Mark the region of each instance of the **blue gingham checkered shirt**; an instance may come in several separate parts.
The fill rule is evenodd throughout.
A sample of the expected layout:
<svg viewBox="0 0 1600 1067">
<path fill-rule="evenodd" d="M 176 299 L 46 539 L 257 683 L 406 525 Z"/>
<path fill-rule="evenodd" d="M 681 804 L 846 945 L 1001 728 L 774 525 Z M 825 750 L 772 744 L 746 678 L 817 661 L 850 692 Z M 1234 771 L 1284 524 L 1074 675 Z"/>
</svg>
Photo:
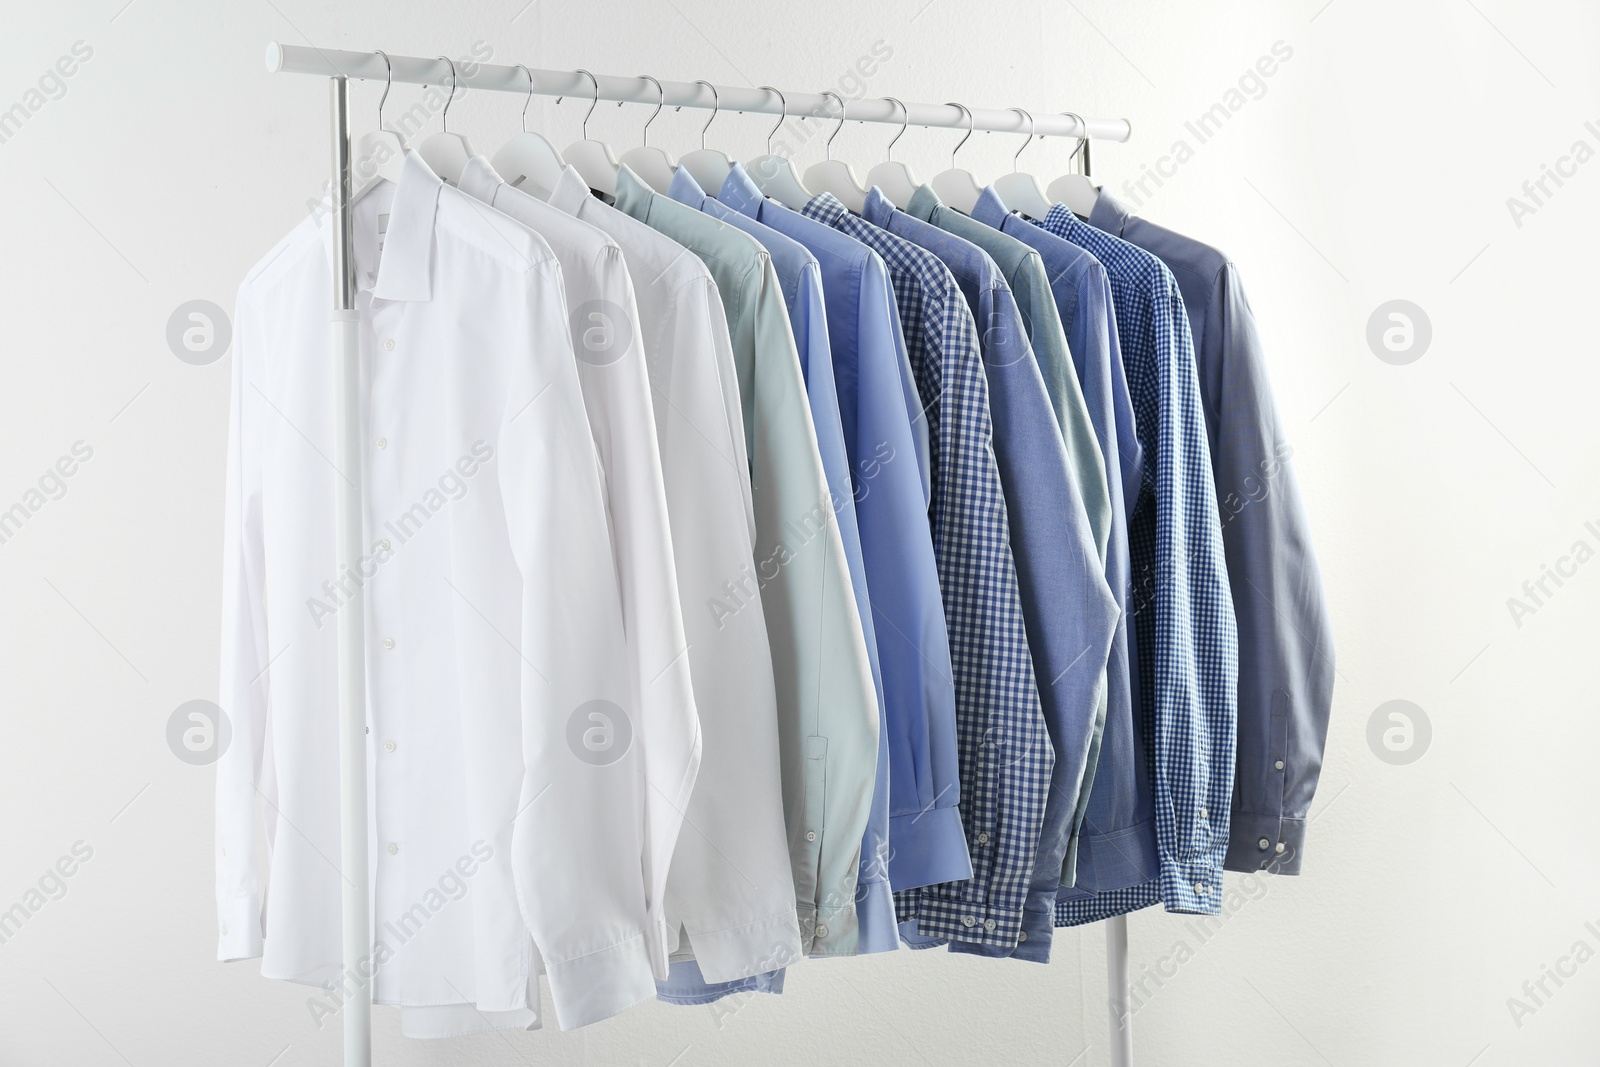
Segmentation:
<svg viewBox="0 0 1600 1067">
<path fill-rule="evenodd" d="M 1038 224 L 1095 255 L 1109 273 L 1121 351 L 1145 463 L 1129 534 L 1139 684 L 1146 753 L 1152 767 L 1160 881 L 1095 895 L 1061 894 L 1055 907 L 1058 926 L 1094 921 L 1162 901 L 1170 912 L 1218 914 L 1235 762 L 1237 638 L 1191 332 L 1181 294 L 1172 273 L 1156 256 L 1080 221 L 1065 206 L 1057 205 Z"/>
<path fill-rule="evenodd" d="M 821 194 L 809 201 L 803 213 L 856 237 L 879 254 L 889 268 L 910 360 L 927 410 L 933 475 L 931 524 L 956 686 L 961 816 L 966 826 L 973 878 L 896 894 L 897 912 L 921 937 L 1009 948 L 1017 944 L 1053 761 L 1027 642 L 1005 499 L 991 443 L 989 393 L 976 322 L 952 273 L 939 258 L 852 215 L 832 195 Z"/>
</svg>

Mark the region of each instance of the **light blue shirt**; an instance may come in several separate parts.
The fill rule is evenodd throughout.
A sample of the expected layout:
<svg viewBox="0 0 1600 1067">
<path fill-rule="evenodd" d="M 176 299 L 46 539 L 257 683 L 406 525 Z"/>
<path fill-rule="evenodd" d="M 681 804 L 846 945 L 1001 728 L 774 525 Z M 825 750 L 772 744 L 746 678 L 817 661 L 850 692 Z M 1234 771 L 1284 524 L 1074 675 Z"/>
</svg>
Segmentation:
<svg viewBox="0 0 1600 1067">
<path fill-rule="evenodd" d="M 1026 817 L 997 853 L 988 852 L 988 875 L 1010 906 L 1004 935 L 974 938 L 960 908 L 944 910 L 939 899 L 923 899 L 917 907 L 920 932 L 951 939 L 953 949 L 1000 956 L 1012 955 L 1025 934 L 1026 954 L 1043 959 L 1053 933 L 1052 919 L 1063 854 L 1095 730 L 1103 676 L 1118 615 L 1079 488 L 1042 375 L 1008 284 L 994 260 L 974 243 L 898 210 L 875 187 L 866 198 L 864 217 L 936 254 L 949 268 L 966 297 L 980 335 L 994 431 L 993 445 L 1008 510 L 1011 544 L 1043 718 L 1042 726 L 987 740 L 979 763 L 1003 762 L 1008 772 L 1003 784 L 983 790 L 1007 818 Z M 1040 841 L 1046 826 L 1057 839 Z M 992 835 L 983 831 L 977 839 L 986 845 Z"/>
</svg>

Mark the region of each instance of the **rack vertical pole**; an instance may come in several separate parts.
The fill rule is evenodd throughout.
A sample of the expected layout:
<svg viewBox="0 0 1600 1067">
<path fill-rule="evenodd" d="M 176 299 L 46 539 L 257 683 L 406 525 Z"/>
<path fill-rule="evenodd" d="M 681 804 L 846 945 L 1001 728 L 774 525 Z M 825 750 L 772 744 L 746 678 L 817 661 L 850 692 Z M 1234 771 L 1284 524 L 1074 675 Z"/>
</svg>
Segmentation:
<svg viewBox="0 0 1600 1067">
<path fill-rule="evenodd" d="M 368 829 L 364 601 L 359 594 L 342 607 L 338 617 L 338 634 L 343 984 L 347 993 L 343 1006 L 345 1067 L 370 1067 L 372 980 Z M 338 574 L 357 573 L 363 529 L 359 343 L 359 314 L 356 310 L 351 220 L 352 176 L 347 78 L 330 77 L 332 242 L 335 300 L 331 316 L 335 422 L 335 507 Z"/>
<path fill-rule="evenodd" d="M 1127 915 L 1112 916 L 1106 923 L 1107 949 L 1107 988 L 1110 1019 L 1110 1067 L 1132 1067 L 1133 1059 L 1131 1020 L 1131 998 L 1128 959 L 1128 936 Z"/>
</svg>

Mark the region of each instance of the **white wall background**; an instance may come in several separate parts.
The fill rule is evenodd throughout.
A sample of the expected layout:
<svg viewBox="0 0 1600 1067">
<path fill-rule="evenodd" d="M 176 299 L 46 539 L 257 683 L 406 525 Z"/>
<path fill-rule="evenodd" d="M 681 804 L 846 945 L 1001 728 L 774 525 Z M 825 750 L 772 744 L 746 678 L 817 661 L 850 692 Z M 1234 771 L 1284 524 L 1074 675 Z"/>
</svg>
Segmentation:
<svg viewBox="0 0 1600 1067">
<path fill-rule="evenodd" d="M 1098 149 L 1098 174 L 1114 190 L 1156 160 L 1278 40 L 1294 57 L 1144 205 L 1145 215 L 1225 247 L 1245 271 L 1317 536 L 1339 647 L 1335 714 L 1303 878 L 1240 882 L 1231 917 L 1205 942 L 1182 918 L 1144 911 L 1132 919 L 1134 968 L 1168 972 L 1135 1017 L 1140 1064 L 1496 1067 L 1600 1063 L 1600 962 L 1587 961 L 1518 1025 L 1506 1003 L 1583 942 L 1600 951 L 1596 683 L 1600 563 L 1587 564 L 1519 628 L 1505 602 L 1580 539 L 1600 548 L 1594 314 L 1600 163 L 1587 163 L 1518 227 L 1505 201 L 1580 140 L 1600 149 L 1600 13 L 1593 4 L 1462 0 L 1244 0 L 1216 4 L 918 0 L 730 4 L 722 0 L 497 0 L 481 3 L 101 0 L 8 7 L 0 34 L 0 108 L 11 106 L 78 40 L 94 54 L 0 151 L 0 509 L 12 504 L 79 439 L 94 455 L 0 552 L 0 910 L 19 900 L 79 840 L 94 854 L 0 951 L 0 1064 L 337 1064 L 338 1025 L 313 1026 L 304 989 L 213 962 L 212 772 L 174 759 L 163 731 L 178 703 L 216 696 L 221 508 L 228 362 L 186 366 L 167 349 L 165 323 L 179 303 L 201 297 L 230 308 L 238 279 L 301 215 L 326 178 L 326 85 L 267 73 L 260 58 L 269 39 L 432 56 L 487 42 L 495 61 L 819 90 L 839 82 L 879 39 L 893 50 L 865 93 L 1130 117 L 1134 140 Z M 912 952 L 794 968 L 785 995 L 690 1010 L 651 1003 L 598 1027 L 427 1043 L 402 1040 L 390 1010 L 377 1012 L 379 1061 L 388 1064 L 1105 1064 L 1103 937 L 1093 929 L 1061 932 L 1049 967 Z M 1408 367 L 1382 363 L 1364 341 L 1368 314 L 1395 297 L 1417 302 L 1432 321 L 1432 346 Z M 1404 767 L 1380 762 L 1365 740 L 1369 715 L 1391 698 L 1422 706 L 1435 731 L 1425 758 Z M 519 98 L 458 97 L 451 124 L 489 152 L 515 129 Z M 925 178 L 943 167 L 956 134 L 911 130 L 896 149 Z M 741 159 L 758 154 L 769 118 L 723 114 L 712 140 Z M 583 104 L 539 101 L 528 117 L 559 146 L 576 139 Z M 623 148 L 635 143 L 645 108 L 601 106 L 590 132 Z M 984 178 L 1007 169 L 1017 138 L 975 136 L 961 162 Z M 860 172 L 880 158 L 890 127 L 850 127 L 834 145 Z M 677 153 L 694 147 L 703 113 L 665 113 L 651 139 Z M 1040 142 L 1022 158 L 1047 180 L 1061 169 L 1068 143 Z M 355 87 L 357 127 L 371 126 L 377 85 Z M 821 156 L 820 135 L 798 152 L 802 168 Z M 1194 954 L 1172 973 L 1179 941 Z"/>
</svg>

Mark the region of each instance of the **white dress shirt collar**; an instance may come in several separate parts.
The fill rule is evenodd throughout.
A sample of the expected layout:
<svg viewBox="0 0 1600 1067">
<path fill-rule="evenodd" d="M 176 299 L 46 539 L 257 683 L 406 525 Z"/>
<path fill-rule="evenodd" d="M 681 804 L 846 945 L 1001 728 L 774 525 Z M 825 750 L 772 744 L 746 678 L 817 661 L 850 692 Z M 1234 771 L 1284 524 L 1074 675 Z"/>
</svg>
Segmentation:
<svg viewBox="0 0 1600 1067">
<path fill-rule="evenodd" d="M 428 301 L 432 299 L 432 255 L 434 224 L 442 182 L 415 151 L 408 151 L 403 162 L 400 179 L 394 192 L 373 294 L 376 299 L 404 301 Z"/>
</svg>

